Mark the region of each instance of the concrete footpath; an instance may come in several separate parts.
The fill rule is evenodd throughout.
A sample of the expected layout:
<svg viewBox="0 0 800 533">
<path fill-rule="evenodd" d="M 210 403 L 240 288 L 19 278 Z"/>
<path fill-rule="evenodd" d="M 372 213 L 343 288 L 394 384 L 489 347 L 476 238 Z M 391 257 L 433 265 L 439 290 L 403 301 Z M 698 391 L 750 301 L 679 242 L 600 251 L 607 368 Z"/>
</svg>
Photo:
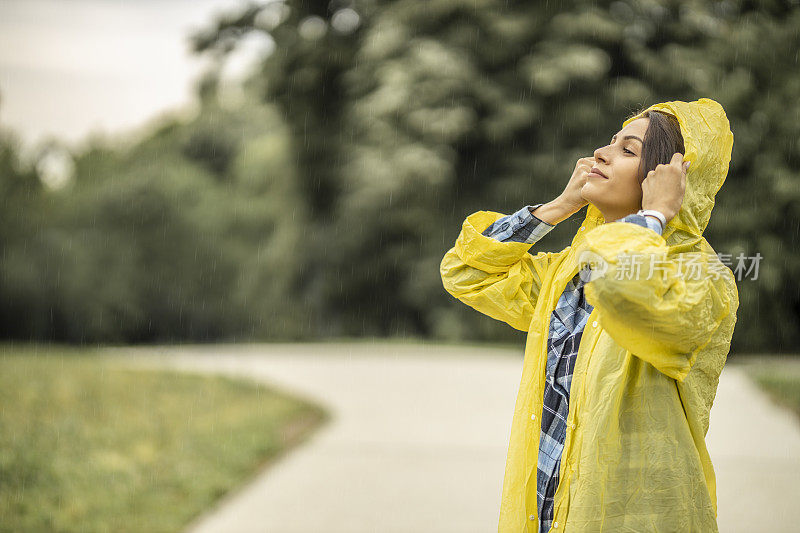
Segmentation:
<svg viewBox="0 0 800 533">
<path fill-rule="evenodd" d="M 521 371 L 523 344 L 518 350 L 443 345 L 357 342 L 318 344 L 265 344 L 127 348 L 108 350 L 131 365 L 164 366 L 195 372 L 220 373 L 259 381 L 320 403 L 332 412 L 332 421 L 295 450 L 257 475 L 251 483 L 229 494 L 188 528 L 186 533 L 319 533 L 463 533 L 496 531 L 508 438 Z M 800 425 L 790 412 L 776 407 L 747 379 L 745 366 L 729 364 L 722 373 L 707 440 L 717 476 L 720 532 L 768 531 L 773 533 L 797 531 L 800 523 Z"/>
</svg>

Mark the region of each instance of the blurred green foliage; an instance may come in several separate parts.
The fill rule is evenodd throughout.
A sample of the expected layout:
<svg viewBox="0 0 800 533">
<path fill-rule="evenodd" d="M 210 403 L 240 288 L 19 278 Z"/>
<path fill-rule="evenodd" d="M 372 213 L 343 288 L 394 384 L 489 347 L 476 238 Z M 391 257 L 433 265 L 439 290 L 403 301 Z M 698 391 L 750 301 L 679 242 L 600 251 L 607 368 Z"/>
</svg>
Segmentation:
<svg viewBox="0 0 800 533">
<path fill-rule="evenodd" d="M 3 196 L 1 310 L 4 337 L 66 340 L 143 342 L 184 339 L 292 339 L 349 336 L 417 336 L 448 340 L 522 340 L 524 334 L 476 313 L 443 292 L 437 266 L 452 245 L 465 216 L 479 209 L 509 213 L 524 205 L 549 201 L 561 192 L 575 165 L 618 130 L 629 113 L 654 102 L 712 97 L 725 107 L 735 136 L 732 163 L 705 236 L 720 254 L 763 255 L 757 279 L 742 278 L 734 350 L 794 350 L 800 342 L 800 257 L 795 246 L 800 228 L 800 68 L 799 2 L 746 1 L 672 2 L 651 0 L 588 2 L 354 0 L 273 3 L 244 6 L 239 13 L 222 16 L 192 37 L 196 52 L 223 58 L 251 33 L 270 35 L 276 48 L 242 84 L 247 103 L 237 108 L 225 107 L 219 79 L 211 74 L 198 88 L 204 106 L 195 121 L 166 123 L 146 138 L 125 149 L 98 146 L 76 155 L 76 176 L 70 187 L 48 192 L 34 172 L 15 165 L 13 143 L 6 139 L 0 162 Z M 550 232 L 535 248 L 557 250 L 567 245 L 582 218 L 583 210 Z"/>
</svg>

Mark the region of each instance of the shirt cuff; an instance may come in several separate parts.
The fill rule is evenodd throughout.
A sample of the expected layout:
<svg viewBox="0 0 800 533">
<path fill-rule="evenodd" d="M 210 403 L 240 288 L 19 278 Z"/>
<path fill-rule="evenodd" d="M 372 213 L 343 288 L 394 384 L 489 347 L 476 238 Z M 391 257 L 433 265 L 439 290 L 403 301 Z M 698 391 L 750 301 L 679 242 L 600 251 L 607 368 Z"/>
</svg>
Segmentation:
<svg viewBox="0 0 800 533">
<path fill-rule="evenodd" d="M 662 234 L 662 230 L 660 222 L 651 217 L 634 213 L 617 220 L 619 222 L 627 222 L 637 224 L 651 229 L 660 235 Z"/>
<path fill-rule="evenodd" d="M 520 242 L 532 244 L 539 240 L 546 234 L 556 226 L 550 224 L 534 216 L 531 212 L 540 206 L 545 204 L 541 203 L 534 205 L 527 205 L 511 215 L 507 215 L 500 218 L 482 232 L 484 236 L 490 237 L 502 242 Z"/>
</svg>

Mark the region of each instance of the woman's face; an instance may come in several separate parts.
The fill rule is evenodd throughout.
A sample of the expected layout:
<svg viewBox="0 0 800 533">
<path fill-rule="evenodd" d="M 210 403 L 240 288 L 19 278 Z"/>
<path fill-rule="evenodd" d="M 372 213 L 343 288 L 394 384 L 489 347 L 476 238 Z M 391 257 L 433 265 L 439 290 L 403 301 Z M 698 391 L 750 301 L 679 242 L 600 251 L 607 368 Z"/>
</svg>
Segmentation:
<svg viewBox="0 0 800 533">
<path fill-rule="evenodd" d="M 581 190 L 581 196 L 601 211 L 606 222 L 616 220 L 641 209 L 642 189 L 637 175 L 641 159 L 644 135 L 649 124 L 649 118 L 640 118 L 631 122 L 614 136 L 608 145 L 598 148 L 594 153 L 595 165 L 607 178 L 590 173 L 585 184 Z"/>
</svg>

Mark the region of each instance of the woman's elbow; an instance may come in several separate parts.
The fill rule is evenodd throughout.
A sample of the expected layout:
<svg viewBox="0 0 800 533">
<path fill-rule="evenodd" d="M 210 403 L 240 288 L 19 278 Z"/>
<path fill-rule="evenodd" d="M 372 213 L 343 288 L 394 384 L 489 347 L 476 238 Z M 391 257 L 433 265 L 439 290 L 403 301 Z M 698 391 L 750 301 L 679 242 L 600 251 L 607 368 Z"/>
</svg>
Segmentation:
<svg viewBox="0 0 800 533">
<path fill-rule="evenodd" d="M 451 248 L 444 256 L 440 264 L 440 275 L 444 289 L 453 296 L 458 297 L 459 290 L 457 281 L 460 276 L 458 274 L 460 270 L 464 265 L 455 253 L 454 248 Z"/>
</svg>

